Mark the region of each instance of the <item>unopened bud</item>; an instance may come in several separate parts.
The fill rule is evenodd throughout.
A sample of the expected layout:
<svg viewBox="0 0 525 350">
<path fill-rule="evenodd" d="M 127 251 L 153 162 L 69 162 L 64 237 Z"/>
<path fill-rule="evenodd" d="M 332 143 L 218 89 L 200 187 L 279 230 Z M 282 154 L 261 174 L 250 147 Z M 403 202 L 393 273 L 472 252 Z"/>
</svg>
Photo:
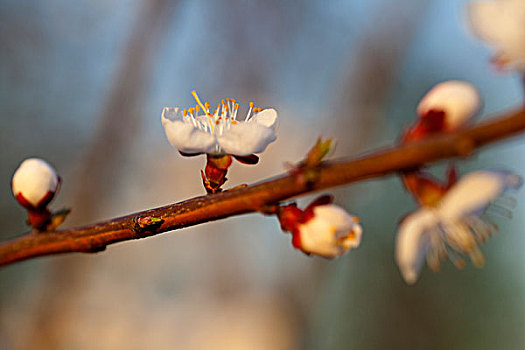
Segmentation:
<svg viewBox="0 0 525 350">
<path fill-rule="evenodd" d="M 462 81 L 447 81 L 436 85 L 422 98 L 417 108 L 417 113 L 422 120 L 426 115 L 438 112 L 444 112 L 444 120 L 443 131 L 452 131 L 461 127 L 473 116 L 479 111 L 482 101 L 477 89 L 472 84 Z"/>
<path fill-rule="evenodd" d="M 30 158 L 23 161 L 14 174 L 11 182 L 13 195 L 21 205 L 28 209 L 32 209 L 45 208 L 53 198 L 58 189 L 60 180 L 52 166 L 42 159 L 36 158 Z"/>
</svg>

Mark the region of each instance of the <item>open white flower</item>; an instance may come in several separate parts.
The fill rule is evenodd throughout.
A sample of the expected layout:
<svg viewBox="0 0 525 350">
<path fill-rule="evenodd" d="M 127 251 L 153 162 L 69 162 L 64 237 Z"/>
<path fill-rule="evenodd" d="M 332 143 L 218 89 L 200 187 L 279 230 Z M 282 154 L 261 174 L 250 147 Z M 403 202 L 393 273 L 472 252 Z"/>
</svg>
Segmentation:
<svg viewBox="0 0 525 350">
<path fill-rule="evenodd" d="M 13 194 L 20 204 L 26 207 L 33 207 L 35 208 L 47 205 L 53 197 L 59 186 L 59 179 L 53 167 L 43 160 L 38 158 L 30 158 L 23 161 L 14 173 L 11 184 Z"/>
<path fill-rule="evenodd" d="M 400 225 L 396 242 L 396 261 L 406 282 L 412 284 L 416 282 L 426 257 L 428 266 L 434 270 L 438 270 L 442 259 L 449 257 L 459 269 L 466 264 L 460 255 L 469 255 L 474 265 L 481 267 L 485 262 L 479 246 L 496 231 L 495 225 L 486 221 L 482 216 L 489 205 L 508 189 L 517 189 L 522 183 L 521 176 L 508 172 L 486 170 L 473 172 L 461 178 L 442 198 L 435 207 L 424 207 L 408 215 Z"/>
<path fill-rule="evenodd" d="M 251 103 L 246 117 L 242 121 L 237 119 L 239 106 L 233 98 L 224 100 L 212 111 L 208 102 L 202 104 L 196 93 L 191 91 L 198 104 L 193 108 L 181 111 L 179 107 L 167 107 L 163 109 L 161 119 L 169 142 L 182 153 L 189 154 L 195 154 L 204 153 L 217 155 L 222 154 L 229 154 L 239 156 L 246 156 L 264 151 L 268 145 L 276 139 L 275 132 L 278 116 L 275 109 L 262 109 L 256 107 Z"/>
<path fill-rule="evenodd" d="M 468 11 L 470 25 L 477 36 L 491 45 L 497 50 L 497 56 L 495 62 L 501 66 L 523 70 L 525 69 L 525 1 L 521 0 L 497 0 L 495 1 L 476 1 L 470 4 Z"/>
<path fill-rule="evenodd" d="M 313 207 L 313 217 L 309 218 L 305 223 L 298 225 L 297 229 L 294 235 L 295 244 L 298 244 L 298 248 L 309 254 L 313 254 L 328 258 L 335 258 L 347 252 L 350 248 L 354 248 L 359 246 L 361 240 L 362 230 L 358 218 L 349 214 L 342 208 L 336 205 L 330 204 L 325 205 L 321 205 Z"/>
<path fill-rule="evenodd" d="M 469 83 L 464 81 L 451 80 L 440 83 L 434 86 L 421 100 L 418 105 L 417 110 L 418 115 L 423 118 L 431 112 L 444 112 L 443 131 L 452 131 L 462 126 L 473 116 L 478 112 L 481 106 L 481 98 L 476 87 Z"/>
</svg>

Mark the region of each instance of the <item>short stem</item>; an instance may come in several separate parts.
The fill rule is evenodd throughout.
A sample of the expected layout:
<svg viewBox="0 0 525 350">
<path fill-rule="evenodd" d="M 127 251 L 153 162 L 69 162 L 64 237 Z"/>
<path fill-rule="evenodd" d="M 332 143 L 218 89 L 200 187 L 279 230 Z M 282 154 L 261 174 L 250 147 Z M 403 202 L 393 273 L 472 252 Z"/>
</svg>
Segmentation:
<svg viewBox="0 0 525 350">
<path fill-rule="evenodd" d="M 219 156 L 207 154 L 207 161 L 205 169 L 203 174 L 203 183 L 206 190 L 209 194 L 217 193 L 222 191 L 222 185 L 226 182 L 227 178 L 226 177 L 229 166 L 232 164 L 232 159 L 231 155 L 219 155 Z"/>
<path fill-rule="evenodd" d="M 41 209 L 27 209 L 28 215 L 28 224 L 32 227 L 38 231 L 45 231 L 49 223 L 52 216 L 51 212 L 46 208 Z"/>
</svg>

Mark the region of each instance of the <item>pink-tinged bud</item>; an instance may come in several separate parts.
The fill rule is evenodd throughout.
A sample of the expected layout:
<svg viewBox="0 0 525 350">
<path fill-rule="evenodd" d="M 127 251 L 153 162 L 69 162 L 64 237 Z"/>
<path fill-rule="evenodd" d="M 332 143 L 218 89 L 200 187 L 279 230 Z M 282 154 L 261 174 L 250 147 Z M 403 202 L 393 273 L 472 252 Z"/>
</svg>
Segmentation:
<svg viewBox="0 0 525 350">
<path fill-rule="evenodd" d="M 425 118 L 432 118 L 429 122 L 434 125 L 440 113 L 444 113 L 443 117 L 442 130 L 432 130 L 435 131 L 448 132 L 457 130 L 465 125 L 471 117 L 475 115 L 480 109 L 482 102 L 478 91 L 472 84 L 462 81 L 447 81 L 436 85 L 423 97 L 418 105 L 417 110 L 420 122 L 425 123 Z"/>
<path fill-rule="evenodd" d="M 294 246 L 309 254 L 313 254 L 332 259 L 344 254 L 352 248 L 358 247 L 361 241 L 362 231 L 358 218 L 349 214 L 342 208 L 336 205 L 330 204 L 313 207 L 313 216 L 303 224 L 298 225 L 297 229 L 294 235 Z"/>
<path fill-rule="evenodd" d="M 362 230 L 357 217 L 349 214 L 342 208 L 336 205 L 331 204 L 332 200 L 331 196 L 326 195 L 319 197 L 315 200 L 303 210 L 299 209 L 295 203 L 279 207 L 278 216 L 282 230 L 292 232 L 292 243 L 295 248 L 301 250 L 308 255 L 312 254 L 331 259 L 339 256 L 345 253 L 351 248 L 359 246 L 361 240 Z"/>
<path fill-rule="evenodd" d="M 28 211 L 28 224 L 37 230 L 45 230 L 49 228 L 53 217 L 47 206 L 54 197 L 59 188 L 60 180 L 55 171 L 46 161 L 36 158 L 32 158 L 24 160 L 14 173 L 11 184 L 13 194 L 20 205 L 22 205 Z"/>
<path fill-rule="evenodd" d="M 11 184 L 13 194 L 19 203 L 27 209 L 32 209 L 45 208 L 53 198 L 58 189 L 60 180 L 52 166 L 42 159 L 34 158 L 30 158 L 23 161 L 15 172 L 13 176 Z"/>
</svg>

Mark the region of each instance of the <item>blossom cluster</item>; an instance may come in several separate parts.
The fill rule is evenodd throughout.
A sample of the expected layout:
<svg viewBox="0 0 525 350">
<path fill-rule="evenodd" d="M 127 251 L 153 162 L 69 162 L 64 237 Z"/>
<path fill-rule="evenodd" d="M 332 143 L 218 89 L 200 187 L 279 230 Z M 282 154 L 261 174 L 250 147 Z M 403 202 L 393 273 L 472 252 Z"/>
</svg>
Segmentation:
<svg viewBox="0 0 525 350">
<path fill-rule="evenodd" d="M 425 260 L 430 268 L 435 271 L 440 269 L 441 261 L 448 258 L 459 268 L 465 267 L 463 256 L 468 255 L 476 267 L 484 266 L 484 258 L 479 247 L 498 229 L 484 213 L 492 202 L 509 189 L 518 189 L 523 181 L 517 174 L 501 170 L 484 170 L 472 172 L 458 179 L 455 165 L 451 164 L 448 171 L 447 181 L 443 182 L 434 177 L 425 169 L 419 169 L 401 174 L 405 187 L 413 196 L 420 208 L 406 216 L 401 222 L 396 240 L 396 261 L 406 282 L 410 284 L 416 283 Z M 475 87 L 469 83 L 458 81 L 448 81 L 437 85 L 424 96 L 417 108 L 418 117 L 415 123 L 405 131 L 401 138 L 403 143 L 410 143 L 439 134 L 457 131 L 464 127 L 477 112 L 481 105 L 481 99 Z"/>
<path fill-rule="evenodd" d="M 460 177 L 456 164 L 451 162 L 445 179 L 441 180 L 432 174 L 427 167 L 407 170 L 400 174 L 404 187 L 413 197 L 419 207 L 404 217 L 399 226 L 396 238 L 395 258 L 405 282 L 412 284 L 418 280 L 425 261 L 430 269 L 439 270 L 443 261 L 448 258 L 459 268 L 466 266 L 465 257 L 469 257 L 475 266 L 482 267 L 485 261 L 480 248 L 498 229 L 486 212 L 497 199 L 509 190 L 517 190 L 522 184 L 522 177 L 507 170 L 478 170 Z M 277 138 L 278 114 L 274 108 L 260 108 L 250 101 L 244 118 L 239 115 L 240 104 L 233 98 L 222 100 L 213 109 L 209 102 L 202 102 L 196 92 L 192 91 L 196 104 L 186 109 L 178 107 L 164 107 L 160 119 L 169 142 L 184 157 L 206 155 L 206 165 L 200 174 L 207 194 L 219 193 L 227 180 L 226 175 L 234 159 L 244 164 L 255 165 L 259 160 L 259 155 Z M 359 218 L 332 202 L 332 197 L 324 195 L 318 198 L 301 210 L 296 203 L 272 203 L 259 211 L 277 216 L 282 230 L 291 234 L 292 245 L 307 255 L 314 255 L 329 259 L 339 257 L 360 245 L 363 233 Z M 402 132 L 400 145 L 414 144 L 429 138 L 459 131 L 470 123 L 481 107 L 482 101 L 477 88 L 465 81 L 451 80 L 437 84 L 419 101 L 416 120 Z M 498 68 L 525 71 L 525 0 L 474 1 L 468 9 L 469 22 L 474 33 L 496 49 L 496 56 L 493 61 Z M 69 210 L 52 213 L 48 207 L 60 187 L 60 178 L 51 165 L 42 159 L 30 158 L 21 163 L 12 178 L 12 190 L 15 200 L 28 211 L 28 223 L 36 232 L 53 230 L 62 223 Z M 319 139 L 302 162 L 290 169 L 291 176 L 297 183 L 307 188 L 316 182 L 319 177 L 321 162 L 330 150 L 333 141 Z M 142 229 L 160 225 L 162 218 L 140 217 L 135 224 Z"/>
</svg>

